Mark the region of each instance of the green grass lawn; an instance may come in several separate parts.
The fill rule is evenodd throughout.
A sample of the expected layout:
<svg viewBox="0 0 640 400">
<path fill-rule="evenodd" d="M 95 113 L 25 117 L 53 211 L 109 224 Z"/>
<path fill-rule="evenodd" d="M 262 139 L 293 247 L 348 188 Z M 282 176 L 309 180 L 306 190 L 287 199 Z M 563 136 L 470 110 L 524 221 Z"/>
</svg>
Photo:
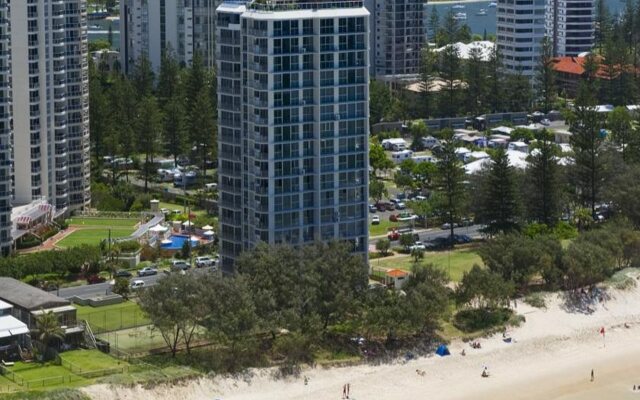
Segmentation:
<svg viewBox="0 0 640 400">
<path fill-rule="evenodd" d="M 159 331 L 152 329 L 148 326 L 134 328 L 99 334 L 96 337 L 110 342 L 112 346 L 122 351 L 132 354 L 146 352 L 152 349 L 157 349 L 166 347 L 166 344 Z"/>
<path fill-rule="evenodd" d="M 75 368 L 80 368 L 82 372 L 86 372 L 125 367 L 129 365 L 125 362 L 115 358 L 96 350 L 76 350 L 62 353 L 60 356 L 63 361 L 63 366 L 67 367 L 66 362 L 73 364 L 73 371 L 77 372 Z"/>
<path fill-rule="evenodd" d="M 149 324 L 149 320 L 144 314 L 137 303 L 129 301 L 123 303 L 99 307 L 83 306 L 77 305 L 77 318 L 88 321 L 94 333 L 124 329 L 136 326 L 145 325 Z"/>
<path fill-rule="evenodd" d="M 76 226 L 99 227 L 133 227 L 141 221 L 136 219 L 114 218 L 92 218 L 72 218 L 65 221 L 70 225 Z"/>
<path fill-rule="evenodd" d="M 479 255 L 472 250 L 466 249 L 462 249 L 449 252 L 426 252 L 422 262 L 424 264 L 431 263 L 438 267 L 445 269 L 450 275 L 450 279 L 456 282 L 461 280 L 463 273 L 471 269 L 474 264 L 483 265 L 482 260 Z M 376 259 L 370 261 L 371 266 L 375 268 L 379 267 L 388 269 L 395 268 L 410 271 L 413 264 L 413 260 L 410 255 L 400 257 Z"/>
<path fill-rule="evenodd" d="M 394 227 L 401 226 L 402 223 L 395 222 L 391 222 L 386 218 L 381 218 L 380 224 L 373 225 L 369 222 L 369 235 L 373 237 L 373 236 L 386 235 L 390 227 Z M 378 214 L 370 214 L 369 220 L 370 221 L 372 216 Z"/>
<path fill-rule="evenodd" d="M 176 210 L 180 210 L 182 214 L 185 208 L 184 204 L 172 203 L 160 201 L 159 205 L 160 209 L 165 208 L 171 211 Z M 197 215 L 195 216 L 205 215 L 207 211 L 200 209 L 194 209 L 193 205 L 191 205 L 191 213 Z"/>
<path fill-rule="evenodd" d="M 61 366 L 55 365 L 51 363 L 41 364 L 33 362 L 33 363 L 16 362 L 9 370 L 16 374 L 16 379 L 23 389 L 34 389 L 51 387 L 63 385 L 67 386 L 72 382 L 77 382 L 85 379 L 80 376 L 74 374 L 67 369 Z"/>
<path fill-rule="evenodd" d="M 68 247 L 72 247 L 84 244 L 93 245 L 97 245 L 101 242 L 109 237 L 109 228 L 88 228 L 78 230 L 72 233 L 57 243 L 57 246 L 65 248 Z M 111 237 L 116 238 L 129 236 L 134 231 L 133 227 L 127 228 L 120 227 L 111 229 Z"/>
</svg>

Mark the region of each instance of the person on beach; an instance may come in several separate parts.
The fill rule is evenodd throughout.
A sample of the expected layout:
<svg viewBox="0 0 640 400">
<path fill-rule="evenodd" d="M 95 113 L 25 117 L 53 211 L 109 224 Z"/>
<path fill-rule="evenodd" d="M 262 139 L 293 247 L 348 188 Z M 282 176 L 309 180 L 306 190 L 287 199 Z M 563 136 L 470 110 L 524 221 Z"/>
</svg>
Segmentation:
<svg viewBox="0 0 640 400">
<path fill-rule="evenodd" d="M 594 371 L 592 368 L 591 373 L 591 382 L 595 381 L 594 380 Z"/>
<path fill-rule="evenodd" d="M 343 386 L 343 394 L 342 399 L 345 399 L 347 395 L 347 391 L 346 386 L 347 388 L 346 384 L 344 385 Z"/>
<path fill-rule="evenodd" d="M 350 395 L 350 383 L 347 383 L 346 387 L 347 393 L 346 391 L 347 395 L 347 399 L 349 399 Z"/>
</svg>

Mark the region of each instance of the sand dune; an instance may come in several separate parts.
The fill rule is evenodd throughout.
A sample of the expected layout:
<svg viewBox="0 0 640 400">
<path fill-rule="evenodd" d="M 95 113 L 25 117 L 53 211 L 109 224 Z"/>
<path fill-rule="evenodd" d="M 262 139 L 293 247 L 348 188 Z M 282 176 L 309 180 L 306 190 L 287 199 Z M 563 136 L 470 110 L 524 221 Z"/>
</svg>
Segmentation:
<svg viewBox="0 0 640 400">
<path fill-rule="evenodd" d="M 516 343 L 504 344 L 501 334 L 482 341 L 482 349 L 476 351 L 460 341 L 450 345 L 452 356 L 441 358 L 436 356 L 379 366 L 364 365 L 352 367 L 325 369 L 307 369 L 302 373 L 310 379 L 306 386 L 301 378 L 274 381 L 271 370 L 253 370 L 248 381 L 220 377 L 213 379 L 204 378 L 179 386 L 161 386 L 148 390 L 139 387 L 123 388 L 96 385 L 83 389 L 95 400 L 135 399 L 200 400 L 245 400 L 254 399 L 277 400 L 299 399 L 332 400 L 340 399 L 343 385 L 350 382 L 352 399 L 363 400 L 449 399 L 453 400 L 474 399 L 510 400 L 517 399 L 560 399 L 564 400 L 615 399 L 640 399 L 640 391 L 632 392 L 633 383 L 640 386 L 640 289 L 610 292 L 611 298 L 605 303 L 598 305 L 593 313 L 587 315 L 563 311 L 558 294 L 547 298 L 548 310 L 541 310 L 519 304 L 517 311 L 526 316 L 527 322 L 510 333 Z M 480 375 L 484 366 L 489 368 L 492 377 L 482 379 Z M 601 326 L 606 326 L 606 343 L 598 332 Z M 590 383 L 590 370 L 594 369 L 595 381 Z M 424 376 L 417 375 L 416 369 L 425 371 Z M 460 353 L 464 347 L 467 354 L 464 358 Z"/>
</svg>

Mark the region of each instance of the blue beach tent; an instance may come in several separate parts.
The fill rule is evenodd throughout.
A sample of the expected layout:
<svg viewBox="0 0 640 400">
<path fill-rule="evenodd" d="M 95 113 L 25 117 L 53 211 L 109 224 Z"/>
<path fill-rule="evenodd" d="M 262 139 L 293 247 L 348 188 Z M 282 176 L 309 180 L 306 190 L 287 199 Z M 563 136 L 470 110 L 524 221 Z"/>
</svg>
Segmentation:
<svg viewBox="0 0 640 400">
<path fill-rule="evenodd" d="M 437 355 L 441 356 L 441 357 L 450 355 L 450 351 L 449 351 L 447 346 L 445 345 L 441 345 L 437 348 L 436 353 Z"/>
</svg>

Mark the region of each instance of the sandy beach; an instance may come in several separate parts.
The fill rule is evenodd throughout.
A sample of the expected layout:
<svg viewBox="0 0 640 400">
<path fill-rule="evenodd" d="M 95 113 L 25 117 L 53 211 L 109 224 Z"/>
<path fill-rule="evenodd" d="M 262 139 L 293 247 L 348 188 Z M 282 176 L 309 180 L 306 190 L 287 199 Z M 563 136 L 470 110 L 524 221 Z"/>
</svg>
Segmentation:
<svg viewBox="0 0 640 400">
<path fill-rule="evenodd" d="M 640 391 L 632 392 L 633 384 L 640 386 L 640 290 L 635 288 L 627 291 L 611 291 L 609 300 L 599 304 L 592 314 L 570 313 L 564 310 L 558 294 L 547 297 L 547 310 L 542 310 L 518 303 L 517 312 L 525 316 L 528 322 L 508 333 L 516 342 L 505 344 L 501 335 L 481 340 L 482 349 L 476 350 L 461 342 L 450 344 L 451 356 L 445 357 L 432 356 L 410 361 L 378 366 L 363 365 L 351 367 L 324 369 L 306 369 L 299 378 L 274 381 L 271 370 L 252 370 L 250 379 L 242 380 L 220 377 L 212 379 L 205 378 L 179 386 L 160 386 L 148 391 L 140 387 L 124 388 L 96 385 L 82 389 L 95 400 L 149 400 L 153 399 L 182 400 L 246 400 L 253 399 L 278 400 L 297 399 L 336 400 L 341 398 L 343 384 L 350 383 L 352 400 L 451 399 L 490 399 L 494 400 L 535 399 L 589 400 L 594 399 L 640 399 Z M 486 379 L 480 376 L 485 365 L 492 375 Z M 605 340 L 598 332 L 602 326 L 606 329 Z M 592 368 L 595 376 L 594 382 L 589 381 Z M 416 369 L 425 371 L 424 377 L 417 374 Z M 302 376 L 307 376 L 309 380 L 306 386 Z M 464 347 L 467 355 L 463 357 L 460 353 Z"/>
</svg>

